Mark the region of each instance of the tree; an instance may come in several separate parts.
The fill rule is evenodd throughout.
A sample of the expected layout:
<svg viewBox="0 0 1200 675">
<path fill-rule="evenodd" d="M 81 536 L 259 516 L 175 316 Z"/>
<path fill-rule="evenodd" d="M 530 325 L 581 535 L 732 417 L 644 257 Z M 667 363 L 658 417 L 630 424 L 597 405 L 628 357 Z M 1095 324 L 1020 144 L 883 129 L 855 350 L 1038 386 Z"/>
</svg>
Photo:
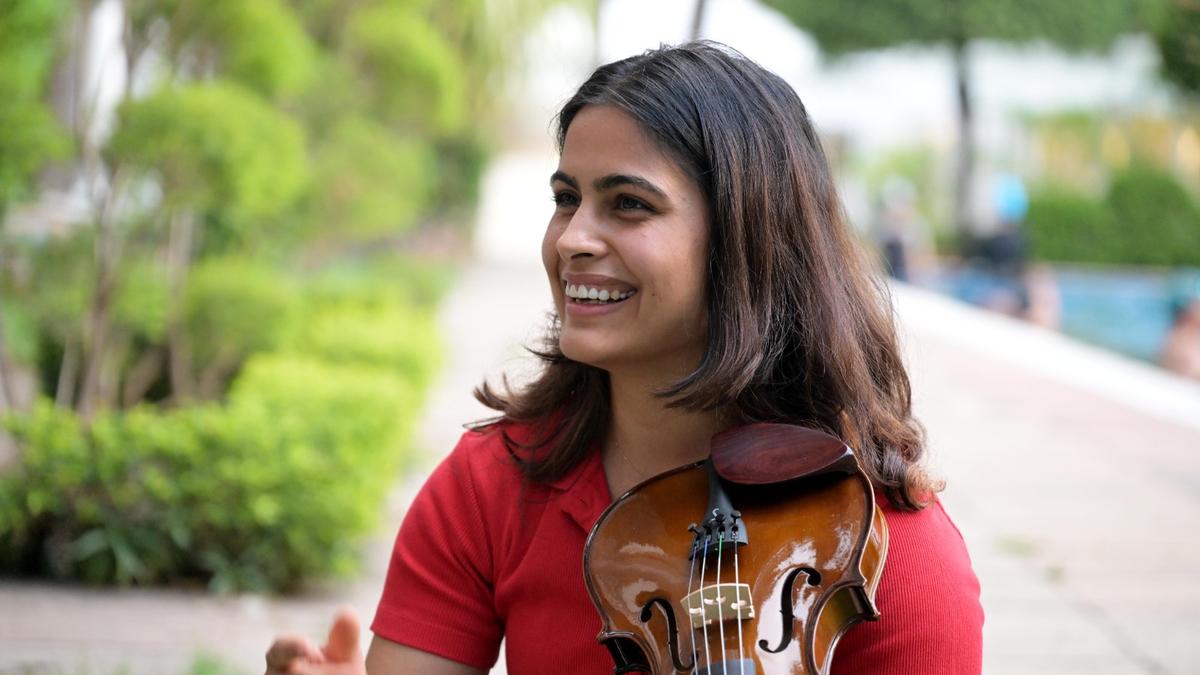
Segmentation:
<svg viewBox="0 0 1200 675">
<path fill-rule="evenodd" d="M 29 195 L 33 188 L 36 174 L 50 161 L 64 154 L 68 147 L 66 135 L 42 100 L 48 74 L 53 61 L 63 1 L 59 0 L 39 0 L 35 2 L 5 3 L 0 6 L 0 64 L 8 64 L 0 69 L 0 158 L 0 273 L 10 264 L 4 224 L 6 214 L 12 204 Z M 11 379 L 4 316 L 5 306 L 0 301 L 0 414 L 15 403 Z"/>
<path fill-rule="evenodd" d="M 1185 92 L 1200 96 L 1200 0 L 1170 0 L 1156 21 L 1155 36 L 1162 62 L 1162 69 L 1164 77 Z"/>
<path fill-rule="evenodd" d="M 972 103 L 974 88 L 969 60 L 969 43 L 982 39 L 1015 42 L 1048 41 L 1068 50 L 1106 50 L 1118 35 L 1136 30 L 1144 18 L 1144 4 L 1133 0 L 947 0 L 856 0 L 834 3 L 817 0 L 766 0 L 798 26 L 812 34 L 824 50 L 835 55 L 886 48 L 904 44 L 943 45 L 949 47 L 953 59 L 959 136 L 956 158 L 955 201 L 952 222 L 961 234 L 968 224 L 970 186 L 973 180 L 975 149 L 973 138 L 974 113 Z"/>
<path fill-rule="evenodd" d="M 259 262 L 265 251 L 275 264 L 295 257 L 309 264 L 389 238 L 428 222 L 448 222 L 471 209 L 506 66 L 515 55 L 510 43 L 560 0 L 518 0 L 498 4 L 480 0 L 119 0 L 17 0 L 0 4 L 0 217 L 11 202 L 38 198 L 38 174 L 86 188 L 86 214 L 60 232 L 19 242 L 0 242 L 0 413 L 9 403 L 4 319 L 20 330 L 14 351 L 61 408 L 75 408 L 86 419 L 103 408 L 137 405 L 147 395 L 157 402 L 217 398 L 245 355 L 263 341 L 244 340 L 250 347 L 221 351 L 199 341 L 211 338 L 227 346 L 240 341 L 193 330 L 198 323 L 240 325 L 210 318 L 244 311 L 250 304 L 215 299 L 237 287 L 211 283 L 212 274 L 195 277 L 203 288 L 189 290 L 190 268 L 234 269 L 208 265 L 216 257 Z M 97 128 L 103 114 L 83 73 L 93 70 L 101 16 L 115 7 L 122 17 L 119 50 L 102 56 L 125 82 L 112 133 Z"/>
<path fill-rule="evenodd" d="M 300 196 L 309 171 L 301 126 L 243 87 L 227 83 L 213 82 L 165 88 L 151 97 L 129 102 L 121 109 L 119 129 L 110 141 L 109 154 L 112 164 L 155 175 L 165 195 L 157 210 L 167 229 L 167 273 L 171 313 L 167 322 L 172 389 L 177 399 L 187 399 L 194 394 L 191 348 L 185 336 L 183 311 L 187 277 L 201 233 L 197 225 L 209 214 L 243 225 L 254 223 L 260 228 L 263 220 L 284 211 Z M 92 410 L 90 398 L 104 354 L 105 333 L 96 338 L 83 377 L 81 409 L 86 415 Z M 105 327 L 111 299 L 107 297 L 97 310 L 104 312 Z"/>
</svg>

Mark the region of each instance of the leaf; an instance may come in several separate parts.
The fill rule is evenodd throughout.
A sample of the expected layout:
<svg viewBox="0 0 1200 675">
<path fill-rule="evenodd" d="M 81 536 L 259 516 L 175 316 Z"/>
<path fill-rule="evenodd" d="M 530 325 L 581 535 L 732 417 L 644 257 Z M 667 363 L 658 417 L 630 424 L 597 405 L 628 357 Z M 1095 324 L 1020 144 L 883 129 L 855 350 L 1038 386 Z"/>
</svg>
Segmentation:
<svg viewBox="0 0 1200 675">
<path fill-rule="evenodd" d="M 84 533 L 71 544 L 71 559 L 77 561 L 86 559 L 108 549 L 108 533 L 102 528 L 98 527 Z"/>
</svg>

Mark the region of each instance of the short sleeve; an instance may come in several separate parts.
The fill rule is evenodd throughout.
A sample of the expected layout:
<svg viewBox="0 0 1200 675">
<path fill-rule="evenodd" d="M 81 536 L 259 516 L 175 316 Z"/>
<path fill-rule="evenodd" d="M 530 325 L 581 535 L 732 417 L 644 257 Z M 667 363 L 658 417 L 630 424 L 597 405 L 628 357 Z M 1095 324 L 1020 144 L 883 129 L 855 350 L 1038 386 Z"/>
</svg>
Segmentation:
<svg viewBox="0 0 1200 675">
<path fill-rule="evenodd" d="M 882 617 L 878 621 L 860 623 L 850 628 L 840 641 L 834 653 L 832 675 L 978 675 L 982 669 L 982 639 L 983 611 L 979 601 L 980 588 L 961 535 L 938 501 L 919 512 L 905 512 L 885 507 L 889 533 L 889 549 L 875 601 Z"/>
<path fill-rule="evenodd" d="M 470 455 L 482 451 L 480 433 L 466 432 L 455 449 L 433 472 L 406 513 L 395 543 L 382 596 L 371 628 L 377 636 L 474 667 L 489 669 L 496 661 L 503 631 L 494 603 L 494 563 Z"/>
</svg>

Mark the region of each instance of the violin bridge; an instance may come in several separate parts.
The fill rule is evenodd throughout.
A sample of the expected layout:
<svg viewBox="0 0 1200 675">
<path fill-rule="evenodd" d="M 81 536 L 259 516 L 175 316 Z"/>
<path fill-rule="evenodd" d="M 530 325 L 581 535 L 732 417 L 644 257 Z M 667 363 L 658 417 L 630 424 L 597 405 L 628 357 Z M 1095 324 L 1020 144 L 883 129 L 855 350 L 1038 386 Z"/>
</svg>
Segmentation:
<svg viewBox="0 0 1200 675">
<path fill-rule="evenodd" d="M 691 622 L 692 628 L 702 628 L 704 624 L 716 621 L 745 620 L 755 618 L 749 584 L 723 583 L 719 585 L 710 585 L 693 592 L 684 598 L 682 602 L 685 611 Z"/>
</svg>

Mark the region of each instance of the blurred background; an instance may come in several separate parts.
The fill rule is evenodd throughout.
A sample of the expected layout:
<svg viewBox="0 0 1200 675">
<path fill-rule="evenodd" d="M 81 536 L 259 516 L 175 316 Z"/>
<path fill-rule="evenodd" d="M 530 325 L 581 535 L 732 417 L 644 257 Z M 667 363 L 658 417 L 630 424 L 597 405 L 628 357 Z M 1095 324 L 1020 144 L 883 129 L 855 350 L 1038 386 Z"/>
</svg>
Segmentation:
<svg viewBox="0 0 1200 675">
<path fill-rule="evenodd" d="M 414 489 L 469 422 L 488 415 L 469 393 L 483 378 L 522 377 L 533 366 L 521 348 L 537 339 L 551 305 L 537 251 L 551 205 L 546 182 L 556 163 L 550 127 L 556 109 L 597 64 L 699 36 L 728 43 L 792 83 L 819 128 L 852 223 L 888 278 L 934 468 L 949 482 L 942 499 L 964 534 L 983 586 L 986 673 L 1199 673 L 1200 546 L 1188 535 L 1200 518 L 1200 5 L 1194 0 L 861 0 L 839 3 L 805 0 L 4 0 L 0 15 L 0 673 L 257 673 L 272 635 L 293 630 L 320 637 L 336 606 L 349 603 L 370 621 L 393 536 Z"/>
</svg>

